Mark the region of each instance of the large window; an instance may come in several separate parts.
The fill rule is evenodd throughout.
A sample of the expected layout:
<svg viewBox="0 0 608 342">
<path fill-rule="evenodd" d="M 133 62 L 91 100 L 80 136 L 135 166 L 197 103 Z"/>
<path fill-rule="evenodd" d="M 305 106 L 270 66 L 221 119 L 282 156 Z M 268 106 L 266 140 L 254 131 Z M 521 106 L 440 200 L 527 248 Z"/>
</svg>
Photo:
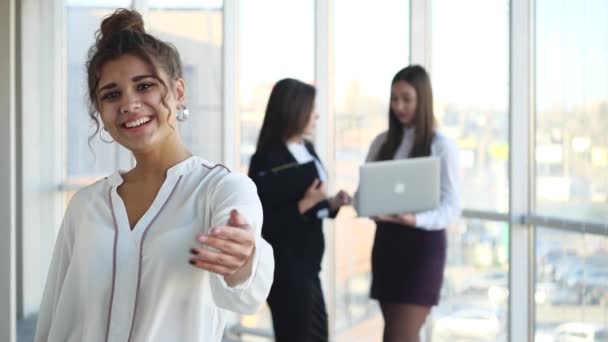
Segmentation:
<svg viewBox="0 0 608 342">
<path fill-rule="evenodd" d="M 536 116 L 537 120 L 536 139 L 536 205 L 539 213 L 573 219 L 605 222 L 608 218 L 608 136 L 606 132 L 608 125 L 608 2 L 601 0 L 574 1 L 570 0 L 537 0 L 536 32 Z"/>
<path fill-rule="evenodd" d="M 372 139 L 387 128 L 390 80 L 413 57 L 424 62 L 432 77 L 439 130 L 457 141 L 460 154 L 464 218 L 448 229 L 448 259 L 441 301 L 424 326 L 423 341 L 524 341 L 531 332 L 537 341 L 606 341 L 608 334 L 608 167 L 608 12 L 607 0 L 383 0 L 371 1 L 331 0 L 330 18 L 315 18 L 315 13 L 325 13 L 324 0 L 67 0 L 63 1 L 21 0 L 22 22 L 20 57 L 25 62 L 17 72 L 22 88 L 20 131 L 24 132 L 18 153 L 19 227 L 18 305 L 24 316 L 37 311 L 56 229 L 65 205 L 74 191 L 116 170 L 133 167 L 130 151 L 91 136 L 93 127 L 88 116 L 85 59 L 101 20 L 117 8 L 139 6 L 149 32 L 176 45 L 183 59 L 190 119 L 178 126 L 190 151 L 214 162 L 222 160 L 224 133 L 234 132 L 240 171 L 246 172 L 261 126 L 270 90 L 279 79 L 292 77 L 313 84 L 326 79 L 331 89 L 321 99 L 332 105 L 328 118 L 320 118 L 321 127 L 330 127 L 329 144 L 317 146 L 321 155 L 327 155 L 332 188 L 354 192 L 358 183 L 358 171 Z M 369 220 L 356 218 L 352 208 L 344 208 L 329 229 L 326 259 L 334 264 L 324 268 L 326 278 L 327 301 L 336 341 L 381 341 L 383 322 L 376 302 L 369 299 L 370 259 L 375 226 Z M 272 329 L 267 307 L 256 315 L 239 317 L 240 326 L 228 322 L 227 333 L 231 338 L 243 332 L 242 341 L 265 341 Z M 237 126 L 225 127 L 226 108 L 236 103 Z M 236 89 L 225 88 L 224 73 L 238 76 Z M 326 57 L 315 51 L 315 36 L 320 46 L 332 38 Z M 331 73 L 315 81 L 315 72 L 328 69 Z M 33 315 L 19 329 L 32 330 Z M 238 20 L 238 33 L 226 25 Z"/>
<path fill-rule="evenodd" d="M 431 75 L 434 88 L 435 108 L 440 130 L 457 140 L 460 150 L 460 159 L 463 183 L 463 203 L 465 208 L 472 209 L 506 212 L 508 208 L 508 122 L 509 34 L 509 0 L 466 0 L 462 1 L 434 0 L 432 4 L 432 52 Z"/>
<path fill-rule="evenodd" d="M 374 137 L 388 128 L 388 105 L 392 78 L 397 71 L 408 65 L 409 56 L 409 1 L 397 0 L 385 0 L 372 2 L 343 0 L 336 0 L 335 5 L 335 84 L 335 130 L 332 137 L 335 144 L 335 189 L 344 189 L 353 194 L 357 187 L 359 166 L 365 159 L 369 145 Z M 335 323 L 338 341 L 377 341 L 381 339 L 382 321 L 376 302 L 369 299 L 371 249 L 374 235 L 374 224 L 366 219 L 356 219 L 352 208 L 343 208 L 336 220 L 335 231 L 335 283 Z"/>
<path fill-rule="evenodd" d="M 174 44 L 179 52 L 183 65 L 184 76 L 186 83 L 186 103 L 190 112 L 190 118 L 185 122 L 180 124 L 179 129 L 183 140 L 192 153 L 215 163 L 221 161 L 221 150 L 218 146 L 222 140 L 222 94 L 223 88 L 222 69 L 223 57 L 222 53 L 223 41 L 223 1 L 219 0 L 192 1 L 184 0 L 155 0 L 150 2 L 148 22 L 150 32 L 160 39 Z"/>
<path fill-rule="evenodd" d="M 257 0 L 240 2 L 241 10 L 239 58 L 240 110 L 240 160 L 241 170 L 245 172 L 255 148 L 271 89 L 277 81 L 283 78 L 294 78 L 307 83 L 314 83 L 314 0 Z"/>
<path fill-rule="evenodd" d="M 535 336 L 537 341 L 608 341 L 608 228 L 593 223 L 605 224 L 608 217 L 608 139 L 605 133 L 608 125 L 608 2 L 599 0 L 572 1 L 568 0 L 537 0 L 536 4 L 535 71 L 536 86 L 535 175 L 535 212 L 538 216 L 551 218 L 555 222 L 562 223 L 568 230 L 557 230 L 550 227 L 538 228 L 536 236 Z M 589 233 L 588 227 L 593 227 L 593 234 Z"/>
<path fill-rule="evenodd" d="M 239 81 L 240 151 L 240 171 L 247 172 L 251 156 L 254 152 L 271 89 L 278 80 L 285 78 L 295 78 L 303 82 L 314 84 L 314 0 L 257 0 L 255 1 L 241 1 L 239 31 Z M 272 324 L 268 307 L 264 307 L 257 315 L 244 316 L 241 321 L 245 329 L 261 329 L 263 336 L 272 331 Z"/>
<path fill-rule="evenodd" d="M 149 2 L 148 7 L 136 9 L 148 14 L 146 20 L 147 30 L 158 38 L 176 45 L 182 59 L 185 79 L 187 84 L 187 102 L 191 115 L 189 120 L 179 127 L 187 147 L 194 153 L 212 161 L 219 161 L 221 151 L 215 147 L 221 141 L 222 85 L 222 23 L 223 19 L 222 1 L 213 0 L 203 1 L 164 1 L 157 0 Z M 67 49 L 68 53 L 67 78 L 68 107 L 67 126 L 67 183 L 86 184 L 97 178 L 108 174 L 118 168 L 128 168 L 132 166 L 131 154 L 115 143 L 105 143 L 98 136 L 93 136 L 89 144 L 89 138 L 93 131 L 93 126 L 88 116 L 85 62 L 88 50 L 94 42 L 94 34 L 98 30 L 101 20 L 119 7 L 131 8 L 131 1 L 101 1 L 70 0 L 67 5 Z"/>
<path fill-rule="evenodd" d="M 88 140 L 94 131 L 94 127 L 89 117 L 88 94 L 85 64 L 88 50 L 95 42 L 95 34 L 99 27 L 102 19 L 113 12 L 116 7 L 130 7 L 130 1 L 103 1 L 71 0 L 66 3 L 66 16 L 67 84 L 67 98 L 66 161 L 67 183 L 73 183 L 86 184 L 99 177 L 110 173 L 120 165 L 120 158 L 125 159 L 125 151 L 115 143 L 109 144 L 103 142 L 97 135 Z"/>
<path fill-rule="evenodd" d="M 474 219 L 466 219 L 448 230 L 448 254 L 440 305 L 434 309 L 428 322 L 426 332 L 433 342 L 470 341 L 507 341 L 508 301 L 509 296 L 508 257 L 509 227 L 507 223 L 486 221 Z"/>
<path fill-rule="evenodd" d="M 535 288 L 536 322 L 536 342 L 549 341 L 570 341 L 566 336 L 579 334 L 584 337 L 579 341 L 606 341 L 608 336 L 608 264 L 608 237 L 588 234 L 583 231 L 575 232 L 560 231 L 548 228 L 539 228 L 537 233 L 536 254 L 536 284 Z M 601 338 L 593 339 L 594 334 L 603 334 Z"/>
<path fill-rule="evenodd" d="M 508 212 L 509 185 L 508 181 L 509 127 L 509 0 L 467 0 L 463 1 L 433 0 L 431 10 L 432 15 L 431 74 L 435 98 L 435 110 L 440 131 L 456 140 L 460 150 L 463 208 L 496 213 Z M 428 331 L 433 341 L 507 341 L 509 301 L 509 227 L 507 223 L 467 219 L 448 230 L 448 260 L 441 303 L 433 312 Z"/>
</svg>

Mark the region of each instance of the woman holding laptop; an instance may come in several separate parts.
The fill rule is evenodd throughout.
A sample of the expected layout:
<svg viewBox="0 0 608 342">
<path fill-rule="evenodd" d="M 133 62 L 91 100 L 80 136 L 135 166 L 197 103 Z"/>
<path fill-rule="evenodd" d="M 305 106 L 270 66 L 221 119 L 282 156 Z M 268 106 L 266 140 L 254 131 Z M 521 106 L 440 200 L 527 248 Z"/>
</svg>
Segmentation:
<svg viewBox="0 0 608 342">
<path fill-rule="evenodd" d="M 461 212 L 459 179 L 458 150 L 455 142 L 436 130 L 431 83 L 428 74 L 422 66 L 412 65 L 401 70 L 393 77 L 391 89 L 388 131 L 382 133 L 373 140 L 366 158 L 366 162 L 433 156 L 440 157 L 440 205 L 436 209 L 415 213 L 405 212 L 392 215 L 372 217 L 377 226 L 372 253 L 372 276 L 371 297 L 379 301 L 385 322 L 383 342 L 402 341 L 419 342 L 419 333 L 432 307 L 438 304 L 446 257 L 446 237 L 445 228 L 456 221 Z"/>
<path fill-rule="evenodd" d="M 267 301 L 270 307 L 277 342 L 328 341 L 328 321 L 319 276 L 324 248 L 324 239 L 322 229 L 322 218 L 335 217 L 340 207 L 351 203 L 351 197 L 343 190 L 333 197 L 327 197 L 324 184 L 327 178 L 327 173 L 317 155 L 312 143 L 305 138 L 313 133 L 318 114 L 314 111 L 315 87 L 294 79 L 283 79 L 276 83 L 271 92 L 255 153 L 251 159 L 249 175 L 256 184 L 263 208 L 264 218 L 261 235 L 273 246 L 276 264 L 273 284 Z M 302 182 L 302 173 L 294 169 L 307 163 L 311 172 L 305 173 L 307 181 L 300 190 L 294 185 Z"/>
</svg>

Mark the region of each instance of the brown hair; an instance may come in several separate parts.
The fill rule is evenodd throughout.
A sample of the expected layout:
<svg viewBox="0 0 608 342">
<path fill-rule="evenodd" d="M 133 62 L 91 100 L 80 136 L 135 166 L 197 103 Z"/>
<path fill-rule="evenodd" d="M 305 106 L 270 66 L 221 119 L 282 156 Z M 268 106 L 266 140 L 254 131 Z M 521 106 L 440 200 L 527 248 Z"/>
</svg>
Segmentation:
<svg viewBox="0 0 608 342">
<path fill-rule="evenodd" d="M 271 148 L 279 146 L 295 135 L 301 133 L 305 128 L 309 120 L 312 113 L 316 91 L 313 86 L 295 79 L 287 78 L 279 81 L 274 85 L 269 98 L 262 126 L 257 143 L 257 151 L 265 150 Z"/>
<path fill-rule="evenodd" d="M 89 115 L 96 127 L 95 131 L 90 139 L 100 131 L 100 122 L 98 116 L 99 105 L 97 91 L 101 70 L 104 64 L 128 53 L 141 59 L 152 67 L 154 76 L 161 84 L 164 91 L 162 98 L 162 103 L 169 111 L 170 116 L 172 111 L 165 102 L 169 94 L 168 87 L 160 76 L 158 68 L 162 68 L 167 74 L 171 83 L 177 79 L 183 77 L 182 65 L 178 51 L 172 44 L 162 41 L 145 32 L 142 16 L 136 10 L 117 9 L 114 13 L 104 19 L 99 30 L 96 34 L 96 42 L 89 50 L 86 64 L 88 80 L 88 92 L 90 104 L 89 109 Z"/>
<path fill-rule="evenodd" d="M 400 81 L 405 81 L 415 89 L 417 97 L 417 102 L 414 120 L 415 132 L 415 141 L 409 157 L 414 157 L 429 156 L 431 152 L 431 146 L 435 131 L 436 125 L 436 121 L 433 109 L 433 99 L 431 83 L 429 76 L 424 68 L 418 65 L 411 65 L 399 71 L 394 77 L 392 81 L 391 86 Z M 391 109 L 389 109 L 389 127 L 386 139 L 382 145 L 376 157 L 376 160 L 389 160 L 394 158 L 394 155 L 402 140 L 403 134 L 403 126 Z"/>
</svg>

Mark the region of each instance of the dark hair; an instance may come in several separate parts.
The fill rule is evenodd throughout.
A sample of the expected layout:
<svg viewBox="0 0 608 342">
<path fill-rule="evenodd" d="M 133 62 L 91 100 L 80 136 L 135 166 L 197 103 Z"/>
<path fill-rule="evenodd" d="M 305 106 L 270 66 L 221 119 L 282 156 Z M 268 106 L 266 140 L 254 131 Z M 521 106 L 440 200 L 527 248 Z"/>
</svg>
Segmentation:
<svg viewBox="0 0 608 342">
<path fill-rule="evenodd" d="M 433 110 L 433 99 L 431 83 L 429 76 L 424 68 L 418 65 L 411 65 L 399 71 L 394 77 L 392 81 L 391 86 L 400 81 L 405 81 L 414 88 L 416 92 L 417 102 L 414 119 L 415 135 L 415 141 L 409 157 L 418 157 L 431 155 L 431 144 L 434 136 L 436 125 L 436 121 Z M 376 160 L 388 160 L 393 159 L 395 153 L 401 142 L 403 135 L 403 126 L 391 109 L 389 109 L 389 128 L 386 138 L 379 151 Z"/>
<path fill-rule="evenodd" d="M 279 81 L 275 84 L 271 92 L 268 102 L 263 123 L 257 143 L 257 150 L 263 150 L 283 144 L 291 137 L 302 132 L 308 122 L 313 108 L 316 91 L 313 86 L 291 78 L 287 78 Z"/>
<path fill-rule="evenodd" d="M 162 96 L 162 103 L 169 111 L 170 116 L 172 111 L 165 102 L 169 93 L 167 85 L 160 76 L 158 68 L 162 68 L 167 74 L 170 82 L 183 77 L 182 65 L 178 51 L 172 44 L 162 41 L 145 32 L 142 16 L 137 11 L 125 9 L 117 9 L 114 13 L 104 19 L 99 30 L 96 34 L 96 42 L 89 50 L 86 64 L 88 80 L 89 114 L 96 128 L 90 139 L 99 131 L 100 125 L 98 114 L 99 106 L 97 94 L 97 89 L 100 78 L 100 73 L 104 64 L 128 53 L 141 59 L 152 67 L 154 76 L 161 84 L 164 92 Z"/>
</svg>

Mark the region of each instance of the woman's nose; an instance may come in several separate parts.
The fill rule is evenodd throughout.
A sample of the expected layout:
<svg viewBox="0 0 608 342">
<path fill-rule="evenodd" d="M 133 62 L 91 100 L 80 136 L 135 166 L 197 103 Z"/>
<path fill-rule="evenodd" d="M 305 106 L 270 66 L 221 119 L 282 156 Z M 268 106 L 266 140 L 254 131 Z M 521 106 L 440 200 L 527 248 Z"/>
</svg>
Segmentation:
<svg viewBox="0 0 608 342">
<path fill-rule="evenodd" d="M 125 92 L 122 99 L 123 100 L 121 104 L 120 111 L 122 113 L 127 113 L 132 112 L 140 108 L 141 107 L 141 103 L 138 97 L 138 96 L 135 95 L 129 92 Z"/>
</svg>

